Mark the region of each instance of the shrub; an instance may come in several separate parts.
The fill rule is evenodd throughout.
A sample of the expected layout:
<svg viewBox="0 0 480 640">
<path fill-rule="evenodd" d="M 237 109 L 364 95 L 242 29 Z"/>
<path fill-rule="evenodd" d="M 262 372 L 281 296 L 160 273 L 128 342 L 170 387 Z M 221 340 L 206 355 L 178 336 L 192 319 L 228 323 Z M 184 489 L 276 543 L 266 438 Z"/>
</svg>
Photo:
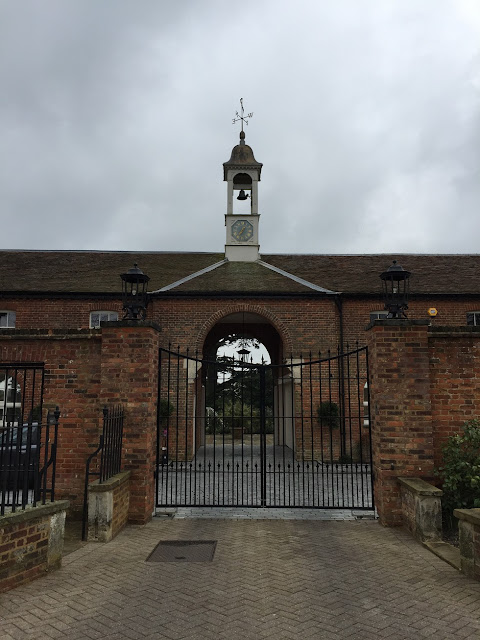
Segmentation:
<svg viewBox="0 0 480 640">
<path fill-rule="evenodd" d="M 159 403 L 158 412 L 159 417 L 161 423 L 163 420 L 161 419 L 167 418 L 172 414 L 175 408 L 173 404 L 169 402 L 165 399 L 161 399 Z"/>
<path fill-rule="evenodd" d="M 324 401 L 319 404 L 317 411 L 318 419 L 321 425 L 334 429 L 338 428 L 340 423 L 339 416 L 339 409 L 338 405 L 334 402 L 330 401 Z"/>
<path fill-rule="evenodd" d="M 480 421 L 471 419 L 464 424 L 462 433 L 449 437 L 442 450 L 443 456 L 443 465 L 436 471 L 443 482 L 443 489 L 444 493 L 442 503 L 446 514 L 452 516 L 454 508 L 480 508 Z"/>
</svg>

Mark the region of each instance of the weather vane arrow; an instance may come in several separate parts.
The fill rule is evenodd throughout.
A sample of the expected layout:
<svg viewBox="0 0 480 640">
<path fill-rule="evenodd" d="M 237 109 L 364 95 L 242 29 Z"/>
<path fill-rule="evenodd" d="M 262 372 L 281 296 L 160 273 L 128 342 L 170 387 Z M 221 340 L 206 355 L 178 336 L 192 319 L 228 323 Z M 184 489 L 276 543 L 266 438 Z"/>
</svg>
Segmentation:
<svg viewBox="0 0 480 640">
<path fill-rule="evenodd" d="M 253 112 L 249 113 L 246 115 L 244 115 L 243 97 L 240 100 L 241 109 L 240 114 L 237 110 L 235 119 L 234 117 L 232 123 L 235 124 L 236 122 L 241 121 L 242 125 L 241 124 L 242 128 L 241 130 L 243 133 L 244 122 L 247 126 L 248 124 L 248 118 L 250 118 L 253 116 Z"/>
</svg>

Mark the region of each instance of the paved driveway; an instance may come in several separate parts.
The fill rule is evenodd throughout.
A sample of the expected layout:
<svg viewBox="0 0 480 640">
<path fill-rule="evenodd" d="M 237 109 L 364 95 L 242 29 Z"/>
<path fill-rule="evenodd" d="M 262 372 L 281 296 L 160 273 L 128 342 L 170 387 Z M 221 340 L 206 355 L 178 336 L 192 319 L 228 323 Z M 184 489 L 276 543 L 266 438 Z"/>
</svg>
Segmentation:
<svg viewBox="0 0 480 640">
<path fill-rule="evenodd" d="M 159 519 L 144 527 L 129 527 L 114 541 L 107 545 L 89 544 L 67 556 L 61 570 L 0 597 L 0 636 L 3 640 L 31 638 L 37 640 L 50 638 L 83 639 L 164 638 L 173 639 L 292 638 L 357 639 L 480 638 L 480 584 L 466 578 L 416 543 L 402 531 L 382 528 L 376 521 L 308 521 Z M 158 540 L 218 540 L 215 556 L 211 563 L 145 563 Z"/>
</svg>

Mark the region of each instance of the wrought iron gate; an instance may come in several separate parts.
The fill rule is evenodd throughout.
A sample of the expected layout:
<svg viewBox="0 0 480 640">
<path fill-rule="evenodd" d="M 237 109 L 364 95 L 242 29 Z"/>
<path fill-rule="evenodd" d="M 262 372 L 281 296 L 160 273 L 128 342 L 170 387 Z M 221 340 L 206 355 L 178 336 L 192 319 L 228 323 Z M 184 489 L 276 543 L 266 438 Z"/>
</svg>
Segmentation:
<svg viewBox="0 0 480 640">
<path fill-rule="evenodd" d="M 159 359 L 158 422 L 156 484 L 156 506 L 207 506 L 341 508 L 372 509 L 374 505 L 371 465 L 371 420 L 368 409 L 368 350 L 364 347 L 324 357 L 291 359 L 282 365 L 257 364 L 232 359 L 217 361 L 202 360 L 176 351 L 160 349 Z"/>
</svg>

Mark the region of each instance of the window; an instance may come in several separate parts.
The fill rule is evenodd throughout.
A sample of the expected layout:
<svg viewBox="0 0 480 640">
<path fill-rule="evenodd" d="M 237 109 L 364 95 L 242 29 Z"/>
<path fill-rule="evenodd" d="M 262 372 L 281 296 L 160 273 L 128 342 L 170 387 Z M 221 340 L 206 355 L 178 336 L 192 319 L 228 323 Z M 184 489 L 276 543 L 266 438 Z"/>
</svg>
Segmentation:
<svg viewBox="0 0 480 640">
<path fill-rule="evenodd" d="M 469 312 L 466 314 L 467 318 L 467 325 L 472 326 L 480 326 L 480 311 L 478 312 L 472 311 L 474 312 Z"/>
<path fill-rule="evenodd" d="M 13 424 L 17 424 L 21 420 L 22 410 L 22 397 L 20 384 L 17 383 L 16 388 L 12 377 L 7 378 L 3 377 L 0 381 L 0 428 Z"/>
<path fill-rule="evenodd" d="M 90 328 L 100 328 L 100 323 L 106 321 L 118 321 L 118 313 L 113 311 L 92 311 L 90 314 Z"/>
<path fill-rule="evenodd" d="M 16 318 L 16 312 L 12 311 L 4 311 L 0 311 L 0 329 L 7 328 L 15 328 Z"/>
<path fill-rule="evenodd" d="M 386 319 L 387 315 L 388 315 L 388 311 L 384 310 L 386 311 L 378 311 L 370 312 L 370 322 L 377 320 Z"/>
</svg>

